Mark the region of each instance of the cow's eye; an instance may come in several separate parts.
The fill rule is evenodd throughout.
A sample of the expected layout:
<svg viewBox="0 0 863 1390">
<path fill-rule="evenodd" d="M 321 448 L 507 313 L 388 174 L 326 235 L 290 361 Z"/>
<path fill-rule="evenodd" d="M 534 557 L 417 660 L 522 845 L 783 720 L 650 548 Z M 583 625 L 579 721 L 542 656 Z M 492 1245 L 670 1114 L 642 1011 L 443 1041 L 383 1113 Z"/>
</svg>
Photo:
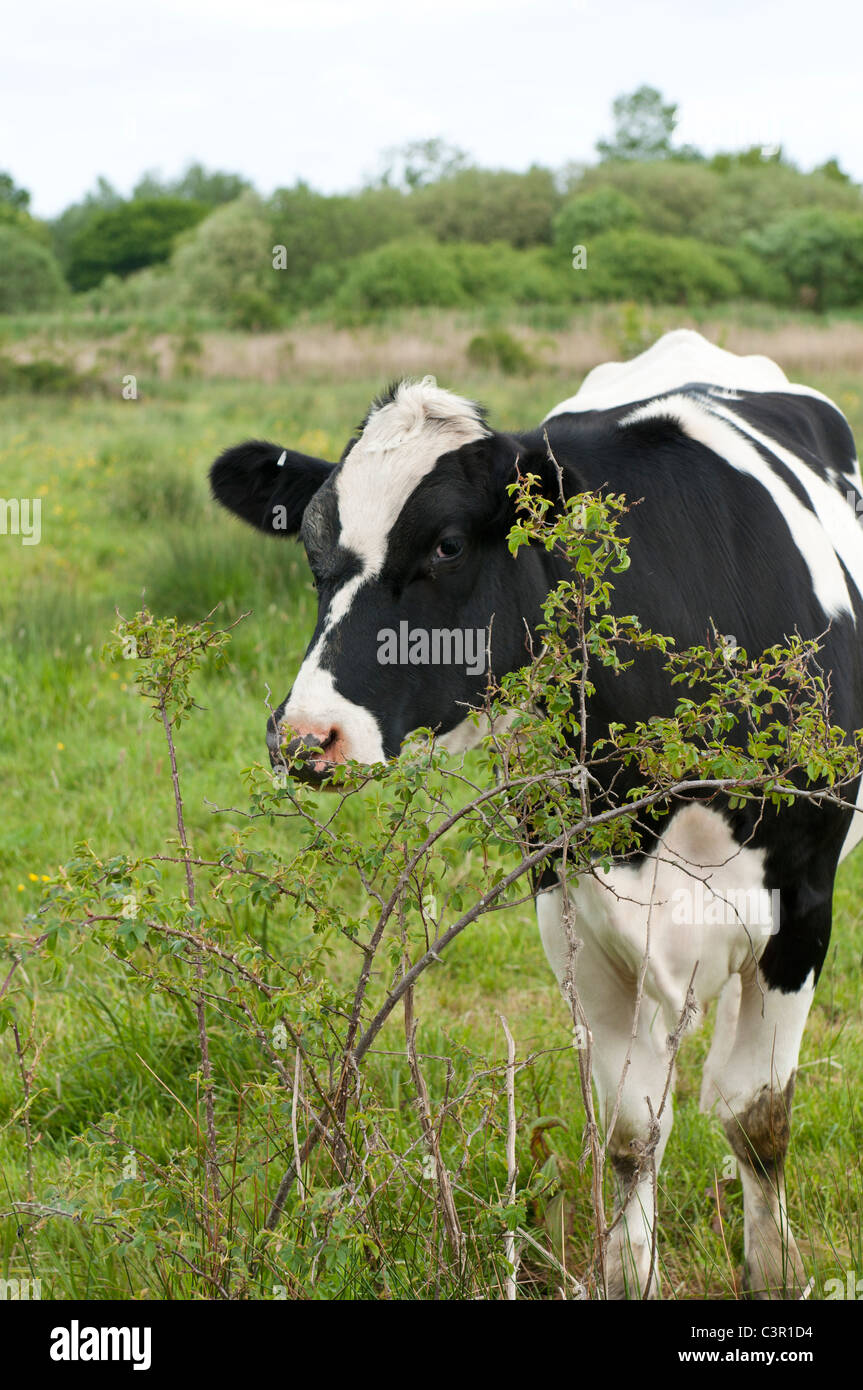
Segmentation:
<svg viewBox="0 0 863 1390">
<path fill-rule="evenodd" d="M 456 559 L 462 554 L 463 548 L 463 542 L 458 536 L 448 536 L 443 538 L 439 541 L 434 553 L 434 559 L 437 561 L 443 561 Z"/>
</svg>

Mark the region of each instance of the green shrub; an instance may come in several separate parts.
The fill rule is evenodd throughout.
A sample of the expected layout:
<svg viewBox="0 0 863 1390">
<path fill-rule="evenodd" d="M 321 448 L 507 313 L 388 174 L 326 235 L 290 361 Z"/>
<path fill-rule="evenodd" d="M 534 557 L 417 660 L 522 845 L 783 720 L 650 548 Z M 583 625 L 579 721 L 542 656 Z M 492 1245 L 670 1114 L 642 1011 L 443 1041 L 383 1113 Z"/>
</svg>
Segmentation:
<svg viewBox="0 0 863 1390">
<path fill-rule="evenodd" d="M 801 303 L 823 310 L 863 304 L 863 215 L 809 208 L 788 215 L 749 238 L 749 246 L 777 271 L 786 276 Z"/>
<path fill-rule="evenodd" d="M 756 232 L 790 212 L 806 207 L 837 211 L 861 211 L 861 192 L 856 186 L 841 183 L 822 172 L 804 174 L 782 163 L 761 163 L 755 166 L 733 162 L 718 169 L 709 165 L 663 160 L 654 162 L 624 161 L 603 164 L 585 171 L 573 192 L 583 196 L 601 189 L 614 190 L 630 199 L 637 207 L 645 230 L 680 237 L 690 236 L 712 245 L 736 246 L 747 232 Z"/>
<path fill-rule="evenodd" d="M 685 236 L 692 233 L 693 220 L 710 208 L 717 196 L 720 185 L 719 178 L 702 165 L 681 163 L 668 160 L 645 162 L 632 160 L 604 163 L 586 171 L 573 191 L 577 198 L 591 196 L 603 190 L 624 197 L 638 210 L 640 222 L 647 231 L 672 236 Z M 608 227 L 608 231 L 627 229 Z"/>
<path fill-rule="evenodd" d="M 637 224 L 642 219 L 638 205 L 628 196 L 611 187 L 600 187 L 594 191 L 575 196 L 566 203 L 554 219 L 553 225 L 555 248 L 565 257 L 569 257 L 573 246 L 587 243 L 591 239 L 606 232 L 624 230 Z"/>
<path fill-rule="evenodd" d="M 467 243 L 441 244 L 419 238 L 388 244 L 353 260 L 346 275 L 332 301 L 341 315 L 355 316 L 396 307 L 458 307 L 466 305 L 569 303 L 575 294 L 568 272 L 554 267 L 548 252 L 540 248 L 519 251 L 504 242 L 483 245 Z"/>
<path fill-rule="evenodd" d="M 285 245 L 287 253 L 286 267 L 275 275 L 275 292 L 278 298 L 298 307 L 313 306 L 321 300 L 319 273 L 334 272 L 336 285 L 350 260 L 385 243 L 410 237 L 419 231 L 409 197 L 391 188 L 365 190 L 355 195 L 328 196 L 317 193 L 303 183 L 292 188 L 277 190 L 267 204 L 270 229 L 270 245 Z M 328 293 L 336 286 L 330 282 Z"/>
<path fill-rule="evenodd" d="M 275 326 L 279 318 L 276 299 L 278 273 L 273 266 L 273 245 L 269 220 L 263 204 L 255 195 L 248 195 L 215 211 L 179 245 L 172 256 L 171 268 L 181 300 L 189 306 L 204 307 L 224 316 L 232 328 L 258 330 Z"/>
<path fill-rule="evenodd" d="M 552 219 L 563 201 L 552 172 L 537 165 L 522 173 L 503 170 L 465 169 L 418 190 L 408 200 L 416 225 L 440 241 L 485 243 L 504 241 L 517 248 L 549 244 L 552 237 Z"/>
<path fill-rule="evenodd" d="M 826 213 L 863 212 L 863 197 L 858 186 L 838 182 L 822 171 L 805 174 L 781 164 L 772 164 L 753 167 L 734 163 L 728 172 L 717 176 L 716 192 L 712 203 L 692 220 L 689 233 L 710 242 L 737 245 L 750 233 L 759 234 L 761 230 L 795 212 L 819 210 Z"/>
<path fill-rule="evenodd" d="M 37 394 L 71 396 L 92 394 L 97 388 L 97 384 L 92 376 L 79 374 L 71 365 L 47 359 L 38 359 L 27 362 L 16 362 L 10 359 L 0 357 L 0 395 L 19 392 Z"/>
<path fill-rule="evenodd" d="M 261 332 L 278 327 L 280 320 L 279 310 L 272 296 L 257 288 L 239 288 L 232 297 L 228 318 L 229 326 L 233 329 L 249 332 Z"/>
<path fill-rule="evenodd" d="M 555 267 L 546 248 L 515 249 L 503 241 L 486 245 L 456 242 L 447 247 L 465 293 L 472 302 L 483 304 L 530 304 L 569 301 L 568 274 Z"/>
<path fill-rule="evenodd" d="M 780 305 L 790 304 L 792 297 L 792 290 L 788 278 L 781 270 L 747 247 L 712 246 L 710 250 L 715 259 L 737 277 L 744 297 Z"/>
<path fill-rule="evenodd" d="M 344 279 L 333 301 L 338 312 L 350 314 L 412 306 L 459 307 L 469 301 L 450 250 L 428 240 L 414 239 L 391 243 L 358 257 L 349 265 Z"/>
<path fill-rule="evenodd" d="M 732 298 L 741 293 L 741 283 L 737 275 L 717 258 L 708 247 L 691 239 L 660 236 L 639 230 L 609 232 L 593 240 L 589 248 L 587 269 L 578 274 L 586 293 L 591 299 L 630 299 L 655 303 L 703 304 Z"/>
<path fill-rule="evenodd" d="M 0 225 L 0 314 L 54 308 L 68 293 L 59 264 L 50 250 L 16 225 Z"/>
<path fill-rule="evenodd" d="M 201 221 L 210 211 L 209 207 L 184 198 L 159 197 L 135 199 L 96 212 L 85 219 L 71 238 L 68 248 L 67 274 L 73 289 L 83 290 L 95 287 L 110 273 L 123 277 L 135 271 L 168 260 L 180 234 Z"/>
<path fill-rule="evenodd" d="M 538 364 L 535 358 L 520 342 L 504 329 L 493 329 L 483 334 L 474 336 L 468 345 L 467 354 L 469 360 L 472 364 L 487 369 L 497 369 L 507 375 L 528 375 L 535 370 Z"/>
</svg>

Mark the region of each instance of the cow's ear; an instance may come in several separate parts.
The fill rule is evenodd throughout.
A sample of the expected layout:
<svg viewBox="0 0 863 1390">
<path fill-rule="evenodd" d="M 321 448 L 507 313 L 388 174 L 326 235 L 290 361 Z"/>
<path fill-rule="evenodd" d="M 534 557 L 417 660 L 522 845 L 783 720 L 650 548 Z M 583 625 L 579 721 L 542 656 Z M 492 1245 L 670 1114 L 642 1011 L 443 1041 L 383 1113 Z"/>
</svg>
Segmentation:
<svg viewBox="0 0 863 1390">
<path fill-rule="evenodd" d="M 213 495 L 223 506 L 263 532 L 283 537 L 297 535 L 306 505 L 329 476 L 334 465 L 324 460 L 302 454 L 265 441 L 251 440 L 227 450 L 212 464 L 209 475 Z"/>
</svg>

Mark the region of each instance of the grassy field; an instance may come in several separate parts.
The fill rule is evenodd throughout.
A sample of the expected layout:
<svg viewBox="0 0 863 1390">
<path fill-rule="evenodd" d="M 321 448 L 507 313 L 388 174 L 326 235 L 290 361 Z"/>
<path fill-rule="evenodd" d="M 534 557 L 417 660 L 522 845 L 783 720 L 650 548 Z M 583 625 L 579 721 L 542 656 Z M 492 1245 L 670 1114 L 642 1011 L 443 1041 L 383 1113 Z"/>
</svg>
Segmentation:
<svg viewBox="0 0 863 1390">
<path fill-rule="evenodd" d="M 391 376 L 425 370 L 489 407 L 493 424 L 511 428 L 533 424 L 626 334 L 650 334 L 654 320 L 628 322 L 617 315 L 556 329 L 522 321 L 514 326 L 542 363 L 531 375 L 508 378 L 470 366 L 464 349 L 481 325 L 411 322 L 349 333 L 314 326 L 281 339 L 212 335 L 178 355 L 156 339 L 123 344 L 40 331 L 15 334 L 14 353 L 22 361 L 65 345 L 77 370 L 94 369 L 108 385 L 100 392 L 5 396 L 0 424 L 2 495 L 43 498 L 41 545 L 0 537 L 0 779 L 0 899 L 4 929 L 14 933 L 80 839 L 98 852 L 163 853 L 175 834 L 170 772 L 162 733 L 124 675 L 99 657 L 117 611 L 130 615 L 144 600 L 157 613 L 197 620 L 219 603 L 224 621 L 252 610 L 233 636 L 228 665 L 201 678 L 198 712 L 177 735 L 189 836 L 206 859 L 223 845 L 234 820 L 211 809 L 246 804 L 242 772 L 264 753 L 267 686 L 277 701 L 286 693 L 312 630 L 315 603 L 302 552 L 292 544 L 266 543 L 217 510 L 207 496 L 206 469 L 221 448 L 252 435 L 335 458 L 372 397 Z M 86 943 L 19 972 L 16 998 L 22 1029 L 33 1005 L 38 1052 L 30 1108 L 34 1199 L 68 1214 L 0 1222 L 0 1277 L 40 1278 L 43 1297 L 135 1298 L 204 1296 L 193 1275 L 168 1265 L 147 1238 L 117 1246 L 106 1223 L 117 1216 L 120 1157 L 93 1144 L 93 1127 L 112 1127 L 157 1165 L 184 1151 L 196 1098 L 195 1033 L 181 1005 L 143 987 L 96 944 Z M 506 1053 L 498 1013 L 507 1015 L 520 1055 L 543 1054 L 517 1078 L 519 1187 L 534 1183 L 538 1166 L 555 1164 L 562 1187 L 526 1201 L 524 1222 L 576 1274 L 590 1244 L 589 1174 L 579 1167 L 583 1115 L 565 1016 L 528 905 L 486 919 L 455 941 L 445 967 L 423 979 L 416 998 L 422 1052 L 458 1059 L 457 1072 L 501 1062 Z M 838 877 L 834 937 L 803 1046 L 789 1175 L 790 1209 L 819 1298 L 828 1279 L 863 1270 L 860 1083 L 863 1066 L 860 965 L 863 948 L 863 860 L 851 859 Z M 719 1128 L 697 1112 L 699 1068 L 708 1040 L 704 1032 L 684 1044 L 673 1132 L 660 1178 L 665 1297 L 733 1298 L 743 1245 L 740 1183 L 725 1180 L 726 1144 Z M 713 319 L 706 330 L 735 351 L 762 351 L 837 401 L 863 436 L 863 328 L 851 322 L 818 325 L 787 317 L 746 325 Z M 0 1212 L 28 1192 L 22 1085 L 11 1032 L 0 1035 Z M 404 1254 L 402 1282 L 372 1277 L 358 1258 L 337 1281 L 318 1275 L 290 1296 L 435 1296 L 434 1283 Z M 264 1067 L 251 1050 L 238 1048 L 215 1022 L 212 1045 L 223 1121 L 228 1125 L 244 1088 L 253 1088 Z M 403 1035 L 394 1024 L 372 1064 L 373 1083 L 410 1133 L 417 1120 L 404 1099 Z M 494 1122 L 471 1174 L 479 1200 L 496 1201 L 505 1172 L 503 1131 Z M 269 948 L 303 952 L 311 925 L 280 908 L 267 922 Z M 285 1165 L 278 1154 L 257 1155 L 253 1228 Z M 560 1281 L 538 1255 L 524 1293 L 556 1298 Z M 138 376 L 139 399 L 122 399 L 119 376 Z M 445 1068 L 431 1066 L 433 1101 L 445 1085 Z M 564 1121 L 538 1138 L 534 1123 L 550 1116 Z M 334 972 L 349 970 L 341 947 L 332 942 Z M 280 844 L 277 827 L 261 833 L 272 848 Z"/>
</svg>

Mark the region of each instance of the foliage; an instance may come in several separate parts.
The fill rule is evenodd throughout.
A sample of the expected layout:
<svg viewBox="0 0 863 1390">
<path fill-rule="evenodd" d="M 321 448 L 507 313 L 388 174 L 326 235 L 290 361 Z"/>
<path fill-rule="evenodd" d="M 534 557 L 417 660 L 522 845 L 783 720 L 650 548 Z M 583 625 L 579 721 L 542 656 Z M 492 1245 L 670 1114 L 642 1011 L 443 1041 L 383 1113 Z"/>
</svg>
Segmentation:
<svg viewBox="0 0 863 1390">
<path fill-rule="evenodd" d="M 60 304 L 68 292 L 59 266 L 51 251 L 16 226 L 0 223 L 0 313 L 13 313 L 20 310 L 50 309 Z"/>
<path fill-rule="evenodd" d="M 136 185 L 132 194 L 132 199 L 171 198 L 183 198 L 212 207 L 218 207 L 236 200 L 253 191 L 248 180 L 239 174 L 206 169 L 201 163 L 191 162 L 178 179 L 165 181 L 155 172 L 146 173 Z"/>
<path fill-rule="evenodd" d="M 287 252 L 287 266 L 276 276 L 276 293 L 291 303 L 307 305 L 316 303 L 322 291 L 311 279 L 312 274 L 338 267 L 337 278 L 343 273 L 344 265 L 353 258 L 382 244 L 412 235 L 416 227 L 408 199 L 395 188 L 367 189 L 354 196 L 318 194 L 302 182 L 291 188 L 277 190 L 269 202 L 272 245 L 285 245 Z M 328 288 L 334 285 L 330 278 Z"/>
<path fill-rule="evenodd" d="M 11 175 L 0 171 L 0 226 L 10 226 L 33 237 L 46 246 L 50 246 L 50 232 L 46 225 L 32 217 L 29 212 L 30 196 L 29 191 L 17 185 Z"/>
<path fill-rule="evenodd" d="M 488 243 L 504 241 L 517 248 L 545 245 L 551 241 L 552 220 L 562 201 L 552 170 L 535 165 L 523 173 L 469 168 L 450 175 L 424 187 L 410 200 L 417 228 L 443 242 L 459 241 Z"/>
<path fill-rule="evenodd" d="M 97 286 L 107 274 L 125 276 L 135 271 L 167 260 L 180 234 L 199 223 L 211 210 L 206 206 L 184 198 L 157 197 L 133 199 L 94 213 L 71 236 L 67 251 L 67 276 L 74 290 L 84 290 Z"/>
<path fill-rule="evenodd" d="M 438 137 L 407 142 L 404 146 L 390 148 L 384 152 L 382 159 L 384 168 L 379 180 L 380 186 L 398 188 L 405 191 L 414 191 L 427 185 L 449 177 L 465 167 L 468 158 L 466 152 Z"/>
<path fill-rule="evenodd" d="M 304 309 L 355 323 L 390 306 L 546 304 L 550 313 L 583 299 L 640 298 L 644 284 L 670 287 L 671 303 L 716 303 L 734 293 L 759 302 L 839 309 L 863 304 L 853 217 L 863 217 L 862 191 L 832 158 L 806 174 L 792 164 L 779 146 L 758 145 L 705 158 L 691 147 L 674 144 L 678 108 L 653 87 L 643 86 L 614 100 L 615 135 L 597 146 L 602 158 L 592 167 L 570 165 L 556 171 L 536 164 L 524 171 L 481 168 L 441 137 L 414 140 L 384 152 L 382 173 L 370 184 L 350 194 L 321 194 L 301 181 L 261 200 L 242 175 L 191 164 L 176 179 L 146 172 L 127 200 L 105 179 L 48 225 L 28 216 L 28 194 L 8 175 L 0 176 L 0 225 L 10 225 L 51 247 L 72 290 L 96 295 L 88 304 L 102 316 L 188 303 L 193 284 L 202 286 L 202 310 L 228 327 L 255 331 L 277 327 Z M 628 277 L 612 242 L 598 249 L 615 260 L 613 274 L 569 275 L 572 247 L 631 232 L 627 247 L 636 248 L 635 232 L 642 243 Z M 263 242 L 284 249 L 284 263 L 271 275 L 252 248 L 230 243 L 251 206 L 268 226 Z M 226 215 L 211 242 L 198 243 L 207 264 L 197 273 L 189 254 L 170 264 L 187 237 L 214 209 Z M 422 243 L 424 266 L 407 267 L 406 243 Z M 672 244 L 674 239 L 701 243 L 698 270 L 693 255 Z M 32 301 L 16 296 L 18 308 L 45 308 L 47 294 Z M 379 293 L 367 278 L 376 267 L 385 279 Z M 245 223 L 256 248 L 263 229 Z M 658 256 L 656 275 L 648 276 L 645 260 Z M 453 259 L 429 249 L 453 248 Z M 513 250 L 533 259 L 513 260 Z"/>
<path fill-rule="evenodd" d="M 664 102 L 660 91 L 648 85 L 643 85 L 631 93 L 621 95 L 614 99 L 612 107 L 615 124 L 612 140 L 597 141 L 597 150 L 602 160 L 652 160 L 669 158 L 672 152 L 672 138 L 678 120 L 676 104 Z"/>
<path fill-rule="evenodd" d="M 555 265 L 550 253 L 540 248 L 517 250 L 503 242 L 486 245 L 454 243 L 446 247 L 466 295 L 476 304 L 547 303 L 565 303 L 571 298 L 569 277 L 566 271 Z"/>
<path fill-rule="evenodd" d="M 810 207 L 790 214 L 749 238 L 749 245 L 766 262 L 788 278 L 801 304 L 823 310 L 860 303 L 863 299 L 863 213 L 834 212 Z"/>
<path fill-rule="evenodd" d="M 343 313 L 364 313 L 410 305 L 456 306 L 468 303 L 468 297 L 449 250 L 432 241 L 417 238 L 390 243 L 355 259 L 349 266 L 334 300 L 337 310 Z"/>
<path fill-rule="evenodd" d="M 22 392 L 43 395 L 75 396 L 94 394 L 98 389 L 98 384 L 91 375 L 81 374 L 68 364 L 42 358 L 24 362 L 17 362 L 0 355 L 0 395 Z"/>
<path fill-rule="evenodd" d="M 792 290 L 787 276 L 782 269 L 747 246 L 732 246 L 714 245 L 709 248 L 712 255 L 718 263 L 726 268 L 735 276 L 740 288 L 741 298 L 779 305 L 789 305 L 792 301 Z"/>
<path fill-rule="evenodd" d="M 30 193 L 22 187 L 18 186 L 13 178 L 8 172 L 2 171 L 0 175 L 0 204 L 26 212 L 30 202 Z"/>
<path fill-rule="evenodd" d="M 506 375 L 527 375 L 534 371 L 537 365 L 533 356 L 518 339 L 504 329 L 491 329 L 485 333 L 474 336 L 468 344 L 467 352 L 468 360 L 481 367 L 498 369 Z"/>
<path fill-rule="evenodd" d="M 124 201 L 122 196 L 107 179 L 101 176 L 97 180 L 96 185 L 80 202 L 70 205 L 52 223 L 50 228 L 52 247 L 66 275 L 68 271 L 72 243 L 101 211 L 119 207 Z"/>
<path fill-rule="evenodd" d="M 613 300 L 635 298 L 649 303 L 686 304 L 710 303 L 732 298 L 740 293 L 741 285 L 736 275 L 713 254 L 709 248 L 690 238 L 662 237 L 637 229 L 609 233 L 594 238 L 588 249 L 587 269 L 578 279 L 588 297 Z"/>
<path fill-rule="evenodd" d="M 602 188 L 613 189 L 631 199 L 640 210 L 642 224 L 648 231 L 675 236 L 693 236 L 708 243 L 736 246 L 745 232 L 757 232 L 786 213 L 806 206 L 835 210 L 861 210 L 861 192 L 856 186 L 843 184 L 819 173 L 804 174 L 786 165 L 772 161 L 753 164 L 733 160 L 725 171 L 705 164 L 663 160 L 654 162 L 624 161 L 597 165 L 584 173 L 574 192 L 592 192 Z"/>
<path fill-rule="evenodd" d="M 543 303 L 568 302 L 574 297 L 572 283 L 565 271 L 556 268 L 540 248 L 519 251 L 504 243 L 485 246 L 467 243 L 438 243 L 426 239 L 417 238 L 388 244 L 353 260 L 332 301 L 339 315 L 357 317 L 395 307 L 432 305 L 450 307 L 472 304 Z"/>
<path fill-rule="evenodd" d="M 627 195 L 612 187 L 599 187 L 593 191 L 580 194 L 568 200 L 553 220 L 555 246 L 561 256 L 567 258 L 571 253 L 573 246 L 584 244 L 591 238 L 609 231 L 621 231 L 633 227 L 640 221 L 641 215 L 637 204 Z"/>
<path fill-rule="evenodd" d="M 273 255 L 269 221 L 264 206 L 255 195 L 248 195 L 216 210 L 191 233 L 174 252 L 171 264 L 183 300 L 190 305 L 202 305 L 225 315 L 233 326 L 250 329 L 271 326 L 277 320 L 272 290 L 277 273 L 273 268 Z"/>
</svg>

